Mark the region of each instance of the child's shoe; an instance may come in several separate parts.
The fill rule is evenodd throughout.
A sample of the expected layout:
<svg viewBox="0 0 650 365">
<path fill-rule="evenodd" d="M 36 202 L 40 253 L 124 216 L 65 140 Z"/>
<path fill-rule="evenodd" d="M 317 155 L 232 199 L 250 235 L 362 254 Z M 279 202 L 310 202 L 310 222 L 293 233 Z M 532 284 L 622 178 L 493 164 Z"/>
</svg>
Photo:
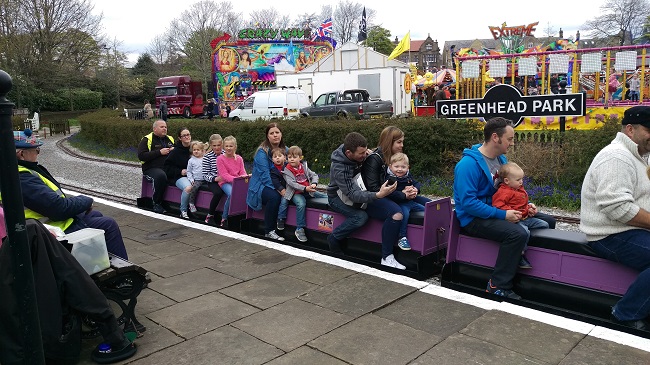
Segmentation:
<svg viewBox="0 0 650 365">
<path fill-rule="evenodd" d="M 283 241 L 285 240 L 284 237 L 279 236 L 275 231 L 276 230 L 273 230 L 266 234 L 265 235 L 266 238 L 269 238 L 274 240 Z"/>
<path fill-rule="evenodd" d="M 195 204 L 191 203 L 190 202 L 189 207 L 190 212 L 195 213 L 197 212 L 197 208 L 196 208 Z"/>
<path fill-rule="evenodd" d="M 411 250 L 411 247 L 409 242 L 407 238 L 405 237 L 401 237 L 398 241 L 398 247 L 403 250 Z"/>
<path fill-rule="evenodd" d="M 491 280 L 490 278 L 487 285 L 486 292 L 499 296 L 517 300 L 519 300 L 523 298 L 517 294 L 512 290 L 508 289 L 500 289 L 493 285 L 492 284 Z"/>
<path fill-rule="evenodd" d="M 220 227 L 224 229 L 228 229 L 228 220 L 226 219 L 222 219 L 220 223 Z"/>
<path fill-rule="evenodd" d="M 277 230 L 281 231 L 284 230 L 285 226 L 285 222 L 284 219 L 278 219 L 277 222 Z"/>
<path fill-rule="evenodd" d="M 522 255 L 519 262 L 519 268 L 524 269 L 532 269 L 532 265 L 531 264 L 523 254 Z"/>
<path fill-rule="evenodd" d="M 189 219 L 188 213 L 185 211 L 181 211 L 180 215 L 181 217 L 181 218 L 185 219 Z"/>
<path fill-rule="evenodd" d="M 205 223 L 208 224 L 212 223 L 211 222 L 211 218 L 212 220 L 214 216 L 209 214 L 208 214 L 205 219 Z"/>
<path fill-rule="evenodd" d="M 295 230 L 295 235 L 300 242 L 307 242 L 308 239 L 307 239 L 304 228 L 300 228 Z"/>
</svg>

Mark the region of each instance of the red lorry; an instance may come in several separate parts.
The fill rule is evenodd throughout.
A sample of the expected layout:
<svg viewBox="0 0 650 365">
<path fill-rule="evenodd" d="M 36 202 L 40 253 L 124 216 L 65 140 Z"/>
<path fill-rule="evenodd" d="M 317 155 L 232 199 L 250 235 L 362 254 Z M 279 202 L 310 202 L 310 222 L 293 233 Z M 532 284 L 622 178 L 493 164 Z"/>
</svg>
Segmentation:
<svg viewBox="0 0 650 365">
<path fill-rule="evenodd" d="M 155 99 L 156 108 L 159 109 L 161 100 L 166 100 L 168 109 L 168 116 L 179 115 L 188 118 L 204 114 L 204 100 L 202 92 L 202 85 L 200 81 L 192 81 L 190 76 L 173 76 L 161 78 L 157 81 Z"/>
</svg>

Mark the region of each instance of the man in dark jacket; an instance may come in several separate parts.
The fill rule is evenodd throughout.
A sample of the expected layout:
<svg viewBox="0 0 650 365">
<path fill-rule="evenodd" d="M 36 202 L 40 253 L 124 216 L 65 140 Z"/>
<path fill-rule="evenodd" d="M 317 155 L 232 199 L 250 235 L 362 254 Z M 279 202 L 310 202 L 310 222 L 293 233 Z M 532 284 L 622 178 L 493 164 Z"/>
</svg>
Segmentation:
<svg viewBox="0 0 650 365">
<path fill-rule="evenodd" d="M 366 223 L 369 215 L 361 207 L 362 205 L 387 196 L 395 190 L 396 184 L 389 186 L 385 182 L 377 192 L 366 191 L 356 182 L 361 178 L 356 176 L 361 172 L 361 166 L 367 155 L 367 141 L 364 136 L 356 132 L 352 132 L 345 136 L 343 144 L 331 153 L 330 182 L 327 189 L 328 203 L 333 210 L 345 216 L 345 221 L 337 227 L 333 231 L 328 237 L 328 243 L 331 251 L 335 253 L 341 253 L 340 242 Z M 390 266 L 404 269 L 402 265 L 395 261 L 393 255 L 389 258 L 382 259 L 382 264 L 386 261 L 394 261 L 397 265 Z M 393 243 L 390 243 L 392 249 Z"/>
<path fill-rule="evenodd" d="M 147 179 L 153 183 L 153 210 L 158 213 L 163 213 L 165 212 L 161 204 L 167 184 L 167 176 L 163 168 L 167 155 L 173 150 L 174 140 L 172 137 L 167 135 L 167 123 L 163 120 L 158 120 L 153 123 L 153 132 L 143 137 L 138 146 L 138 159 L 141 161 L 143 174 Z"/>
<path fill-rule="evenodd" d="M 25 210 L 25 218 L 32 218 L 59 228 L 67 234 L 85 228 L 104 229 L 107 251 L 123 258 L 128 259 L 122 236 L 118 225 L 113 218 L 103 216 L 100 212 L 92 210 L 93 199 L 82 195 L 68 197 L 62 191 L 59 184 L 44 166 L 38 164 L 37 160 L 42 142 L 38 141 L 28 128 L 23 132 L 15 132 L 14 137 L 22 194 Z"/>
</svg>

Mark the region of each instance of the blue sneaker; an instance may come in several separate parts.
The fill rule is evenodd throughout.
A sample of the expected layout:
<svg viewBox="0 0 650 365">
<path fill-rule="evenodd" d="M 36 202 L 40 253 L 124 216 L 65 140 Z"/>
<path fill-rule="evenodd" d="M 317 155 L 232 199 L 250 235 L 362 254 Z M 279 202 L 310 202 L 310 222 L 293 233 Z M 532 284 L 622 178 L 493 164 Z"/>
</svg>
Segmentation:
<svg viewBox="0 0 650 365">
<path fill-rule="evenodd" d="M 499 296 L 504 297 L 511 299 L 520 300 L 523 298 L 517 294 L 512 290 L 508 289 L 500 289 L 495 286 L 492 285 L 491 279 L 490 278 L 487 285 L 486 292 Z"/>
<path fill-rule="evenodd" d="M 398 240 L 398 247 L 403 250 L 411 250 L 411 247 L 409 242 L 407 238 L 405 237 L 403 237 Z"/>
</svg>

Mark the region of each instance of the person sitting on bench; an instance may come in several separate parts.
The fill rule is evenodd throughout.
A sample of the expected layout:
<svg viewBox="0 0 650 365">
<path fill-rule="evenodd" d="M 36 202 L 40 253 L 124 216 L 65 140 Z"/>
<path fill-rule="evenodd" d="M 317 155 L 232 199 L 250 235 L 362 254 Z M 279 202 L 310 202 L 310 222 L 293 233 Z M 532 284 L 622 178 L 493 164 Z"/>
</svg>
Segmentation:
<svg viewBox="0 0 650 365">
<path fill-rule="evenodd" d="M 82 195 L 74 196 L 66 196 L 61 189 L 61 185 L 44 166 L 40 165 L 37 161 L 42 143 L 33 135 L 31 130 L 27 129 L 23 132 L 14 132 L 14 139 L 25 215 L 26 219 L 32 218 L 59 228 L 67 234 L 85 228 L 103 229 L 108 252 L 125 259 L 129 259 L 117 221 L 112 218 L 104 216 L 99 212 L 93 209 L 93 199 Z"/>
</svg>

